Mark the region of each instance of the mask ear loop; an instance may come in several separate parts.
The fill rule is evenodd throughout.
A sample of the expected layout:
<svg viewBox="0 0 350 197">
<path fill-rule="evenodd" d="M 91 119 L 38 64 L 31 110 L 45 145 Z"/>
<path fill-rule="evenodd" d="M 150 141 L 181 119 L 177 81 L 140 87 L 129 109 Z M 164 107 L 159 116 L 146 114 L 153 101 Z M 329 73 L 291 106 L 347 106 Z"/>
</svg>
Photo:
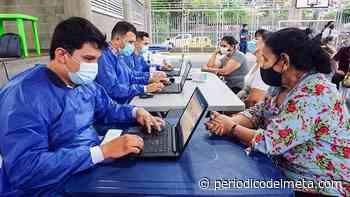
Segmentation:
<svg viewBox="0 0 350 197">
<path fill-rule="evenodd" d="M 286 62 L 284 59 L 286 59 L 283 54 L 281 54 L 279 60 L 283 60 L 281 61 Z M 283 66 L 283 67 L 281 71 L 283 72 L 284 67 L 284 63 Z"/>
<path fill-rule="evenodd" d="M 271 68 L 275 67 L 282 58 L 282 55 L 279 55 L 279 56 L 275 62 L 271 67 Z"/>
</svg>

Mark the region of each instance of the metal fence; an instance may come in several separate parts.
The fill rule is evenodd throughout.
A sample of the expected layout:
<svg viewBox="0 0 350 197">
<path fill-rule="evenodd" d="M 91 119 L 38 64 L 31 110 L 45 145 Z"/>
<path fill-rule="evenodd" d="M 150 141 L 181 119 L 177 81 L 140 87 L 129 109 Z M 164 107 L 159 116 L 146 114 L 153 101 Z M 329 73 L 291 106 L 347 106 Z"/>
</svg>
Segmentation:
<svg viewBox="0 0 350 197">
<path fill-rule="evenodd" d="M 206 10 L 194 10 L 178 11 L 170 10 L 168 11 L 161 11 L 153 12 L 152 35 L 153 41 L 157 43 L 170 44 L 173 48 L 182 49 L 188 49 L 204 51 L 207 50 L 212 50 L 212 48 L 216 47 L 220 38 L 225 35 L 233 35 L 237 40 L 240 29 L 240 25 L 244 22 L 239 14 L 232 15 L 230 11 L 230 17 L 225 10 L 220 11 Z"/>
<path fill-rule="evenodd" d="M 152 9 L 152 38 L 154 43 L 162 44 L 166 44 L 178 50 L 205 51 L 211 51 L 218 46 L 218 42 L 221 37 L 225 35 L 232 35 L 239 41 L 239 33 L 242 24 L 247 23 L 251 38 L 257 29 L 262 28 L 273 31 L 286 27 L 312 28 L 315 34 L 320 32 L 326 22 L 333 20 L 337 22 L 337 28 L 342 32 L 350 21 L 350 19 L 340 20 L 341 16 L 338 12 L 335 16 L 329 17 L 317 17 L 319 20 L 312 20 L 315 16 L 311 9 L 308 16 L 301 13 L 298 21 L 289 20 L 291 18 L 290 8 L 266 8 L 246 7 L 242 9 L 216 8 L 211 9 L 187 8 L 181 8 L 180 6 L 175 9 Z M 337 43 L 341 44 L 346 37 L 340 35 Z"/>
</svg>

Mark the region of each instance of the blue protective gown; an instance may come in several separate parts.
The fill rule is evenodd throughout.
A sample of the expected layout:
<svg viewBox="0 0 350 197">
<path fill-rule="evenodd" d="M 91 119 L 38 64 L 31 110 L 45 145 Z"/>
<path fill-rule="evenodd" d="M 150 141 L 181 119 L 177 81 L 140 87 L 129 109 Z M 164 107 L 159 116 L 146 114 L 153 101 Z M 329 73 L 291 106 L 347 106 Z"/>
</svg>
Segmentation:
<svg viewBox="0 0 350 197">
<path fill-rule="evenodd" d="M 143 55 L 138 55 L 134 53 L 131 56 L 127 57 L 125 57 L 125 61 L 129 67 L 136 71 L 141 72 L 150 72 L 150 67 L 152 66 L 156 68 L 156 70 L 161 70 L 161 65 L 157 64 L 148 64 Z"/>
<path fill-rule="evenodd" d="M 115 53 L 111 47 L 103 49 L 101 57 L 98 59 L 99 69 L 98 74 L 95 81 L 104 87 L 111 98 L 121 104 L 128 103 L 132 100 L 132 98 L 140 94 L 144 93 L 144 85 L 148 84 L 149 78 L 149 72 L 147 76 L 137 76 L 127 65 L 124 60 L 124 58 L 121 54 Z"/>
<path fill-rule="evenodd" d="M 0 153 L 4 159 L 0 174 L 0 196 L 12 194 L 8 196 L 58 196 L 64 183 L 75 173 L 88 169 L 94 165 L 91 158 L 90 147 L 101 144 L 93 125 L 95 123 L 104 123 L 133 122 L 132 112 L 133 106 L 127 105 L 119 105 L 110 98 L 101 86 L 93 82 L 73 88 L 66 87 L 56 74 L 43 65 L 38 65 L 13 78 L 0 92 Z"/>
<path fill-rule="evenodd" d="M 131 56 L 127 57 L 125 57 L 125 61 L 128 65 L 131 68 L 135 71 L 140 72 L 150 72 L 150 65 L 147 63 L 142 55 L 138 55 L 134 53 Z"/>
<path fill-rule="evenodd" d="M 133 75 L 138 77 L 145 78 L 149 79 L 150 75 L 150 73 L 149 72 L 145 72 L 140 70 L 136 70 L 136 66 L 137 66 L 133 56 L 128 56 L 122 55 L 124 61 L 133 74 Z"/>
</svg>

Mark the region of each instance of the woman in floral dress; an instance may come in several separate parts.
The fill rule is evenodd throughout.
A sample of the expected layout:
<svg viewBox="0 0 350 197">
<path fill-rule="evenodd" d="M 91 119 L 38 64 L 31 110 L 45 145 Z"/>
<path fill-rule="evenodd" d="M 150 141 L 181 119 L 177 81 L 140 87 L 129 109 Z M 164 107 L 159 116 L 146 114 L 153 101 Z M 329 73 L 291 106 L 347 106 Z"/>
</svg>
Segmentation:
<svg viewBox="0 0 350 197">
<path fill-rule="evenodd" d="M 214 112 L 206 124 L 207 128 L 212 134 L 225 135 L 236 138 L 248 145 L 250 150 L 261 152 L 271 157 L 282 170 L 288 179 L 295 181 L 309 181 L 315 183 L 313 187 L 295 188 L 297 196 L 350 196 L 350 115 L 336 88 L 325 75 L 331 72 L 330 58 L 317 43 L 310 39 L 304 31 L 296 28 L 287 28 L 274 33 L 268 38 L 263 49 L 264 65 L 261 69 L 262 78 L 266 84 L 272 86 L 264 100 L 253 107 L 232 117 L 227 116 Z M 328 181 L 334 183 L 333 187 L 324 187 L 320 182 Z"/>
</svg>

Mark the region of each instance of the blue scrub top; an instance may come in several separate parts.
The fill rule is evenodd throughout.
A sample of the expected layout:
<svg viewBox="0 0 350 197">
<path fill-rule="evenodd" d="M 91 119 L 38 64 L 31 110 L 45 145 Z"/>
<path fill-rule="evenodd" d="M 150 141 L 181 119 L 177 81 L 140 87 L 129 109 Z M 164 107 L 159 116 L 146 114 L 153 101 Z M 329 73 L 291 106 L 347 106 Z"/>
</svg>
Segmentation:
<svg viewBox="0 0 350 197">
<path fill-rule="evenodd" d="M 132 68 L 134 71 L 139 72 L 150 72 L 150 65 L 147 63 L 142 55 L 138 55 L 135 53 L 134 52 L 131 56 L 127 57 L 125 57 L 125 61 L 131 69 Z"/>
<path fill-rule="evenodd" d="M 103 49 L 101 57 L 98 59 L 99 69 L 98 74 L 95 81 L 105 88 L 109 96 L 114 100 L 121 104 L 128 103 L 132 100 L 132 98 L 143 93 L 144 93 L 144 85 L 148 84 L 149 78 L 149 74 L 141 76 L 138 75 L 130 69 L 124 60 L 124 56 L 118 53 L 113 51 L 114 50 L 110 47 Z"/>
<path fill-rule="evenodd" d="M 72 88 L 66 86 L 56 74 L 43 65 L 37 65 L 13 78 L 0 92 L 0 140 L 0 153 L 3 157 L 3 164 L 0 170 L 0 196 L 6 195 L 15 196 L 57 196 L 63 184 L 74 174 L 94 166 L 90 153 L 90 148 L 101 143 L 93 126 L 94 123 L 105 124 L 110 124 L 122 122 L 133 122 L 132 112 L 133 106 L 127 105 L 119 105 L 110 98 L 102 87 L 94 82 Z"/>
</svg>

